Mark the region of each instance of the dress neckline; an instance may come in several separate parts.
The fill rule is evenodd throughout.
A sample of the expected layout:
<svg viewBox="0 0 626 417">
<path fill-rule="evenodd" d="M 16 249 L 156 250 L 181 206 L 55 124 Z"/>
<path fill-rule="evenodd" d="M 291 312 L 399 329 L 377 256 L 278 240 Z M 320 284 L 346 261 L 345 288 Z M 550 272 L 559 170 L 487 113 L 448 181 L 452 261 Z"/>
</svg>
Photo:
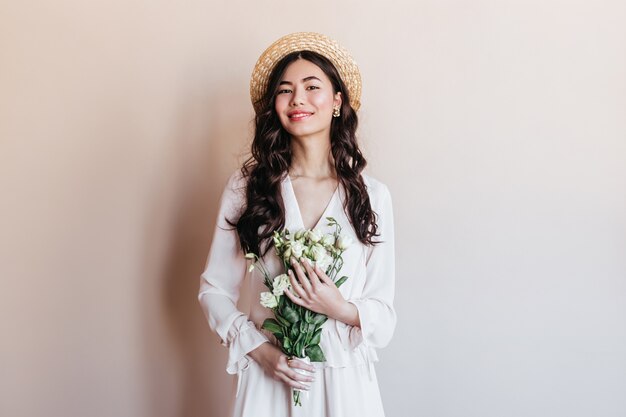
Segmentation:
<svg viewBox="0 0 626 417">
<path fill-rule="evenodd" d="M 300 226 L 304 229 L 306 229 L 303 218 L 301 210 L 295 192 L 290 175 L 287 172 L 286 176 L 286 180 L 291 197 L 293 200 L 295 211 L 297 214 Z M 320 217 L 312 228 L 313 229 L 319 228 L 321 223 L 329 216 L 329 213 L 339 193 L 340 182 L 339 180 L 336 188 L 326 205 L 325 208 Z"/>
</svg>

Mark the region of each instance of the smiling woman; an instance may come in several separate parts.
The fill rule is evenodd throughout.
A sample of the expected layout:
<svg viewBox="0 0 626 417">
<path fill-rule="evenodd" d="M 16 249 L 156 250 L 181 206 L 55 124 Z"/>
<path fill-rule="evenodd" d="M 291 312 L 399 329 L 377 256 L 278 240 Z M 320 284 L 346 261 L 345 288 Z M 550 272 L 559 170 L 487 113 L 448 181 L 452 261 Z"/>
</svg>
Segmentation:
<svg viewBox="0 0 626 417">
<path fill-rule="evenodd" d="M 331 81 L 317 65 L 305 59 L 296 59 L 285 71 L 276 93 L 275 109 L 284 128 L 297 142 L 302 142 L 310 138 L 320 137 L 324 138 L 330 135 L 330 127 L 334 109 L 339 109 L 341 105 L 341 92 L 335 92 Z"/>
<path fill-rule="evenodd" d="M 375 371 L 376 349 L 388 345 L 395 329 L 396 315 L 393 305 L 395 282 L 394 225 L 391 197 L 387 186 L 362 172 L 366 165 L 356 138 L 361 82 L 359 71 L 349 54 L 334 41 L 317 33 L 296 33 L 281 38 L 267 49 L 257 62 L 251 78 L 251 98 L 256 113 L 251 155 L 239 172 L 233 173 L 223 193 L 211 250 L 202 276 L 198 297 L 211 329 L 218 334 L 229 351 L 227 372 L 238 375 L 232 410 L 235 417 L 315 416 L 336 417 L 352 416 L 383 417 L 384 411 Z M 331 232 L 326 218 L 333 218 L 348 239 L 356 242 L 342 252 L 343 262 L 340 273 L 348 278 L 340 288 L 322 271 L 296 259 L 289 266 L 290 287 L 283 292 L 296 305 L 327 317 L 321 329 L 319 347 L 324 353 L 322 361 L 309 363 L 288 358 L 281 340 L 262 326 L 265 320 L 273 317 L 273 307 L 264 307 L 257 300 L 268 295 L 263 276 L 254 271 L 246 275 L 246 253 L 260 254 L 270 278 L 284 276 L 286 266 L 271 249 L 274 232 L 285 229 L 295 231 L 310 229 L 312 234 L 322 236 Z M 249 316 L 236 309 L 240 291 L 247 276 L 253 298 Z M 309 398 L 299 407 L 291 401 L 291 389 L 308 390 Z"/>
</svg>

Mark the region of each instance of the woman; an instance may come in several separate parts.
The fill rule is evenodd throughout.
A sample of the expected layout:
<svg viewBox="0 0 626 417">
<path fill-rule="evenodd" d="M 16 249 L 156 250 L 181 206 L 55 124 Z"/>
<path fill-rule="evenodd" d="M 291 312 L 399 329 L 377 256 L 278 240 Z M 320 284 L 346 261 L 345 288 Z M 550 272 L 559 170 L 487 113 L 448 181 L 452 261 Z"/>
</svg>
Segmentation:
<svg viewBox="0 0 626 417">
<path fill-rule="evenodd" d="M 315 33 L 295 33 L 281 38 L 269 47 L 259 59 L 251 78 L 251 96 L 256 115 L 251 157 L 240 170 L 231 176 L 222 196 L 213 242 L 201 283 L 198 297 L 211 329 L 218 334 L 229 351 L 227 373 L 238 375 L 232 415 L 261 417 L 306 416 L 344 417 L 348 416 L 383 417 L 384 413 L 373 363 L 378 360 L 375 349 L 386 346 L 394 333 L 396 317 L 393 305 L 395 274 L 393 215 L 391 198 L 386 185 L 361 172 L 366 164 L 356 141 L 357 111 L 360 106 L 360 76 L 356 64 L 345 50 L 326 36 Z M 276 338 L 261 326 L 265 319 L 272 316 L 272 311 L 259 305 L 259 294 L 267 290 L 259 273 L 248 274 L 252 297 L 249 317 L 237 309 L 240 290 L 246 276 L 245 252 L 259 253 L 272 276 L 282 273 L 282 265 L 271 247 L 271 233 L 284 227 L 290 230 L 313 229 L 330 232 L 325 222 L 327 216 L 334 217 L 354 242 L 343 254 L 344 264 L 340 273 L 350 278 L 338 289 L 319 268 L 293 260 L 295 274 L 290 277 L 292 289 L 284 292 L 295 303 L 329 317 L 323 327 L 320 345 L 327 361 L 308 363 L 288 358 L 279 348 Z M 308 394 L 301 407 L 293 406 L 291 388 L 306 390 Z"/>
</svg>

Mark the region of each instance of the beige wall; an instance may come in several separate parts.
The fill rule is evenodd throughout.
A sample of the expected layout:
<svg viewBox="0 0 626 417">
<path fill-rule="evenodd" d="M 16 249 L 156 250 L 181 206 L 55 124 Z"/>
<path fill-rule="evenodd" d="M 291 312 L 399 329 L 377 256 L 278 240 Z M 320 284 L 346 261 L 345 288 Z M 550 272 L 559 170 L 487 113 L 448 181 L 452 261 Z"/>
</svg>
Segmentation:
<svg viewBox="0 0 626 417">
<path fill-rule="evenodd" d="M 626 416 L 626 85 L 626 8 L 622 1 L 411 1 L 382 4 L 351 1 L 286 2 L 26 1 L 0 3 L 0 183 L 1 189 L 0 416 L 88 416 L 92 417 L 225 416 L 224 397 L 231 393 L 233 379 L 225 374 L 225 352 L 207 326 L 196 300 L 199 275 L 206 261 L 220 191 L 250 140 L 252 110 L 248 98 L 248 76 L 261 50 L 289 31 L 316 30 L 335 37 L 350 50 L 362 68 L 364 84 L 360 134 L 372 174 L 391 186 L 396 214 L 398 259 L 397 292 L 398 328 L 392 344 L 380 353 L 379 380 L 388 416 L 496 417 L 507 416 Z"/>
</svg>

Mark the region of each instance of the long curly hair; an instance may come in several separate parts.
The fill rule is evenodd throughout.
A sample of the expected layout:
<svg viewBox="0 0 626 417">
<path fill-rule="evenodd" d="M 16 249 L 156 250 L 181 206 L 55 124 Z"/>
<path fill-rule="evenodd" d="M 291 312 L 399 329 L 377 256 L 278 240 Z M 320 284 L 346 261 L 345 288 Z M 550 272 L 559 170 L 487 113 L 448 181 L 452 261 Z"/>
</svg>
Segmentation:
<svg viewBox="0 0 626 417">
<path fill-rule="evenodd" d="M 372 209 L 369 196 L 361 174 L 367 163 L 359 148 L 356 137 L 358 122 L 356 113 L 350 104 L 350 98 L 346 87 L 334 65 L 326 58 L 319 54 L 311 51 L 299 51 L 288 54 L 275 65 L 268 79 L 268 87 L 263 96 L 259 101 L 260 109 L 255 116 L 255 131 L 250 155 L 241 168 L 241 172 L 246 181 L 246 205 L 237 221 L 226 220 L 229 224 L 237 229 L 241 247 L 245 253 L 252 252 L 263 256 L 271 248 L 271 240 L 274 230 L 279 230 L 285 226 L 285 212 L 280 185 L 290 166 L 292 160 L 291 141 L 290 135 L 282 126 L 274 106 L 277 87 L 288 65 L 299 59 L 304 59 L 318 66 L 329 77 L 335 92 L 341 92 L 342 100 L 340 116 L 332 118 L 330 133 L 331 141 L 331 149 L 338 178 L 346 193 L 344 206 L 358 239 L 364 244 L 371 245 L 379 243 L 372 238 L 378 236 L 377 215 Z"/>
</svg>

